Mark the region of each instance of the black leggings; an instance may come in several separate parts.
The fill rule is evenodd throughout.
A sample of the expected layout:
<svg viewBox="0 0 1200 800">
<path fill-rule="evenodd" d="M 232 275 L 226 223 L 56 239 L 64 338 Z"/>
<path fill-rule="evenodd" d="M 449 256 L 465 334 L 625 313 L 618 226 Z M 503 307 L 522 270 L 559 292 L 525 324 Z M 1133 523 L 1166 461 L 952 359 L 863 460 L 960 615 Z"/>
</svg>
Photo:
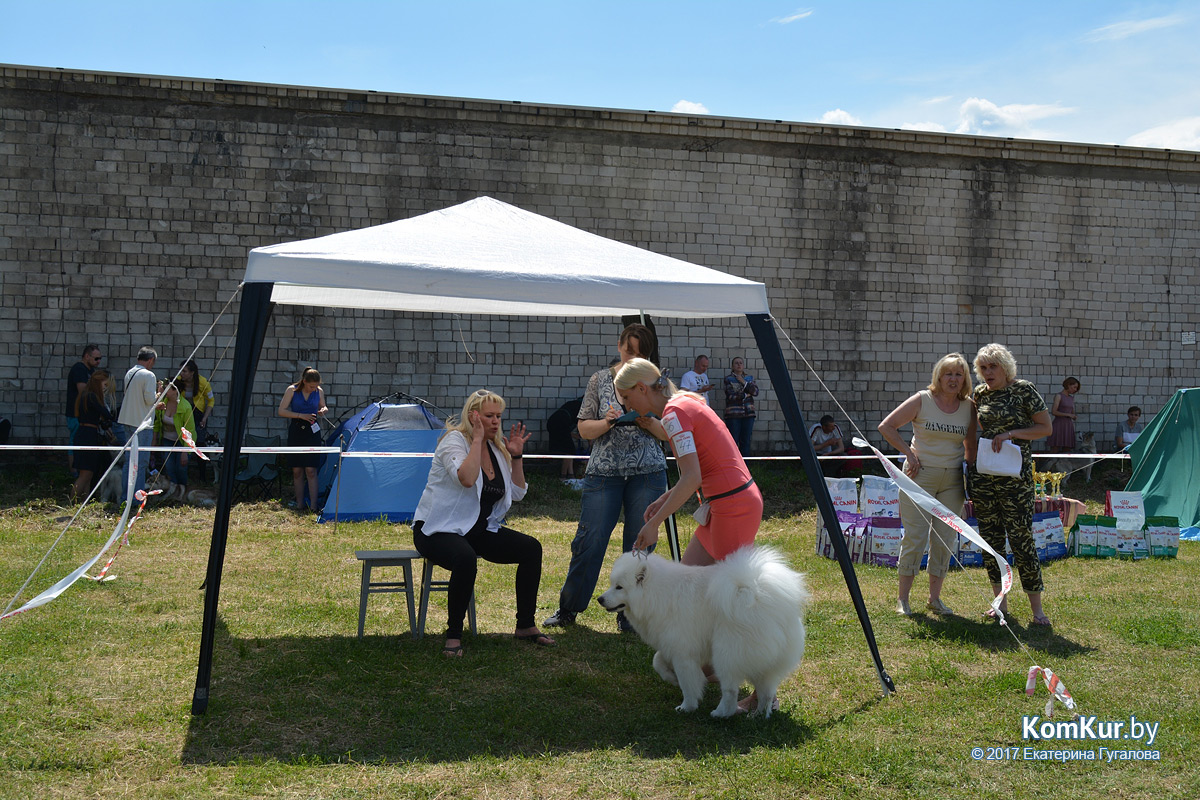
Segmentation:
<svg viewBox="0 0 1200 800">
<path fill-rule="evenodd" d="M 421 555 L 438 566 L 450 571 L 447 603 L 448 609 L 446 639 L 461 639 L 465 614 L 475 585 L 478 557 L 492 563 L 517 564 L 515 584 L 517 606 L 516 625 L 517 629 L 534 627 L 542 564 L 542 546 L 536 538 L 502 526 L 496 533 L 488 531 L 485 524 L 478 524 L 465 535 L 450 533 L 434 533 L 427 535 L 423 532 L 423 522 L 418 521 L 413 524 L 414 547 Z"/>
</svg>

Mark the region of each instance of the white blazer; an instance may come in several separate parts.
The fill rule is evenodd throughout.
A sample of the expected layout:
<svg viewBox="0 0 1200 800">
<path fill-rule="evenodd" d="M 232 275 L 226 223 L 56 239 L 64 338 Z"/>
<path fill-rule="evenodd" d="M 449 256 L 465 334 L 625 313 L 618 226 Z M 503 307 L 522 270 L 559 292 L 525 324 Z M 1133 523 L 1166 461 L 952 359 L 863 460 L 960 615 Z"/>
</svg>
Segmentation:
<svg viewBox="0 0 1200 800">
<path fill-rule="evenodd" d="M 423 533 L 455 533 L 463 536 L 474 526 L 479 517 L 481 496 L 484 479 L 482 468 L 473 487 L 464 487 L 458 479 L 457 471 L 469 454 L 471 444 L 461 432 L 453 430 L 442 437 L 436 447 L 427 483 L 414 514 L 414 520 L 423 522 Z M 510 463 L 490 440 L 487 444 L 496 453 L 497 461 L 506 489 L 504 496 L 495 503 L 487 522 L 487 530 L 497 532 L 512 502 L 524 499 L 526 488 L 513 485 Z"/>
</svg>

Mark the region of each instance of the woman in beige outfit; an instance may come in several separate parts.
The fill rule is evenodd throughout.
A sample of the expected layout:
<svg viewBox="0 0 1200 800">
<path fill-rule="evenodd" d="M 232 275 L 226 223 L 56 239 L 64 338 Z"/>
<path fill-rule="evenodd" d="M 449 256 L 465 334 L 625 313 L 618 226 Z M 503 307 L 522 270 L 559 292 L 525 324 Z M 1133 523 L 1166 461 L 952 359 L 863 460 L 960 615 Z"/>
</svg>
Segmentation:
<svg viewBox="0 0 1200 800">
<path fill-rule="evenodd" d="M 975 421 L 970 401 L 971 383 L 967 362 L 960 353 L 952 353 L 941 358 L 933 368 L 931 383 L 926 389 L 911 396 L 877 426 L 885 440 L 905 456 L 904 472 L 923 489 L 955 513 L 961 512 L 965 500 L 962 464 L 975 444 Z M 930 517 L 906 495 L 901 495 L 900 510 L 904 531 L 898 563 L 899 579 L 897 613 L 910 615 L 909 595 L 927 546 L 929 550 L 928 567 L 930 590 L 927 608 L 937 614 L 954 613 L 939 597 L 957 534 L 943 522 Z M 911 422 L 913 430 L 912 442 L 905 442 L 898 429 Z"/>
</svg>

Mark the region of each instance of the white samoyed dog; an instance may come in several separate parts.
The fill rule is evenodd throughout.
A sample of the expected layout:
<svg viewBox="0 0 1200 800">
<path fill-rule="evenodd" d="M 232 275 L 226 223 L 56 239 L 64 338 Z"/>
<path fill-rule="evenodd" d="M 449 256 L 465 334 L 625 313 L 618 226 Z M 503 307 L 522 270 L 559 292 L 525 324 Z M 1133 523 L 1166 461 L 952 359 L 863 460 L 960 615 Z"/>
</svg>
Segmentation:
<svg viewBox="0 0 1200 800">
<path fill-rule="evenodd" d="M 790 569 L 779 553 L 772 548 L 747 546 L 710 567 L 686 566 L 655 555 L 628 552 L 619 557 L 612 570 L 610 588 L 596 600 L 609 612 L 622 611 L 644 641 L 656 650 L 652 665 L 664 680 L 681 688 L 684 701 L 676 709 L 684 713 L 696 710 L 708 682 L 703 667 L 710 666 L 721 687 L 721 701 L 711 715 L 722 719 L 738 712 L 738 692 L 744 681 L 752 684 L 758 694 L 756 711 L 769 717 L 779 684 L 799 666 L 805 649 L 804 612 L 810 596 L 802 575 Z"/>
</svg>

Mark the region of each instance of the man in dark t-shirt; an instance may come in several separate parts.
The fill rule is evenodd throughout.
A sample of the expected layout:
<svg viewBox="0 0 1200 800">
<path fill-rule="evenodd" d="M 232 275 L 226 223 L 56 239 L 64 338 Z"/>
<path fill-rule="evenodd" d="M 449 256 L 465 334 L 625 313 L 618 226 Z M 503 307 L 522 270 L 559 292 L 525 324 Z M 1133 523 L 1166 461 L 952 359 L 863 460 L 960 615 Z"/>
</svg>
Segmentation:
<svg viewBox="0 0 1200 800">
<path fill-rule="evenodd" d="M 88 381 L 94 371 L 99 365 L 102 358 L 102 353 L 100 347 L 94 344 L 88 344 L 83 350 L 80 361 L 75 363 L 69 370 L 67 378 L 65 416 L 69 435 L 68 444 L 74 444 L 76 435 L 79 425 L 76 415 L 76 401 L 79 393 L 85 390 Z M 68 467 L 73 470 L 73 452 L 68 450 Z"/>
</svg>

